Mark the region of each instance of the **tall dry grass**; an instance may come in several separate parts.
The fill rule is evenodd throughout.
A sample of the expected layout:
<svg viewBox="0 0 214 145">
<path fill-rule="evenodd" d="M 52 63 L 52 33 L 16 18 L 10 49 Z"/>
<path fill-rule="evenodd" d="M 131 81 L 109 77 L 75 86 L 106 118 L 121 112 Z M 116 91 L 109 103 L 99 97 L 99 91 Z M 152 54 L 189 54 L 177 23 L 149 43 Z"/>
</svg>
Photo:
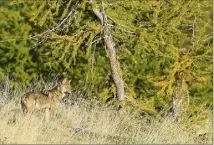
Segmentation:
<svg viewBox="0 0 214 145">
<path fill-rule="evenodd" d="M 41 90 L 42 88 L 29 87 L 31 88 L 20 87 L 21 89 L 11 91 L 8 84 L 3 87 L 1 85 L 0 97 L 3 98 L 0 109 L 0 143 L 17 144 L 84 144 L 138 144 L 183 144 L 190 143 L 194 144 L 203 143 L 212 143 L 212 137 L 204 139 L 200 138 L 197 134 L 192 133 L 185 129 L 185 125 L 174 122 L 171 117 L 167 117 L 158 122 L 155 118 L 145 117 L 137 117 L 130 112 L 125 110 L 116 111 L 111 107 L 109 107 L 95 100 L 90 101 L 81 98 L 75 99 L 75 103 L 71 105 L 61 105 L 58 109 L 56 118 L 51 119 L 50 123 L 45 123 L 44 119 L 44 115 L 42 111 L 33 113 L 26 116 L 22 115 L 20 110 L 19 101 L 20 96 L 25 92 L 31 90 Z M 50 81 L 43 88 L 50 88 L 57 84 Z M 75 97 L 74 95 L 69 97 Z M 211 128 L 207 129 L 211 131 Z"/>
</svg>

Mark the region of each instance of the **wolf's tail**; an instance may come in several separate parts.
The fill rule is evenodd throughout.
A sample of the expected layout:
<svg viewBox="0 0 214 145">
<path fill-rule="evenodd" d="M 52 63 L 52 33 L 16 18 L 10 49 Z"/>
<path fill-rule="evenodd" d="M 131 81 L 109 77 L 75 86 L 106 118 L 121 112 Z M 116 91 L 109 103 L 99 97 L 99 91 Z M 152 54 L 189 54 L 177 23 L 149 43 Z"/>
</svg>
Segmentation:
<svg viewBox="0 0 214 145">
<path fill-rule="evenodd" d="M 25 97 L 23 95 L 21 98 L 21 110 L 23 114 L 26 114 L 28 112 L 26 104 Z"/>
</svg>

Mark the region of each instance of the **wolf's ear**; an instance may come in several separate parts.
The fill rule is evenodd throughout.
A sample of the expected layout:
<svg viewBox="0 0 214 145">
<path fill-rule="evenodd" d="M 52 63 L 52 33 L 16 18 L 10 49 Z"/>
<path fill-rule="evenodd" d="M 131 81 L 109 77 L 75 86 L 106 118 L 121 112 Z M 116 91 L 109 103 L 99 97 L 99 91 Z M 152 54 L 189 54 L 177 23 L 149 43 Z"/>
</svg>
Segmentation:
<svg viewBox="0 0 214 145">
<path fill-rule="evenodd" d="M 68 80 L 69 79 L 65 78 L 61 81 L 63 83 L 61 84 L 66 84 L 66 83 Z"/>
</svg>

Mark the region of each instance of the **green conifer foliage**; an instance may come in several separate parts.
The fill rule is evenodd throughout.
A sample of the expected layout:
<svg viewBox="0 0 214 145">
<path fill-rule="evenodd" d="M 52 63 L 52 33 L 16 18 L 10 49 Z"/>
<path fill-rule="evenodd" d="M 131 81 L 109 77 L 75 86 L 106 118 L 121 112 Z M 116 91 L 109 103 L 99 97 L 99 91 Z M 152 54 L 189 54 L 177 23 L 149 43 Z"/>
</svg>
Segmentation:
<svg viewBox="0 0 214 145">
<path fill-rule="evenodd" d="M 39 0 L 30 1 L 22 0 L 13 0 L 10 7 L 1 7 L 0 20 L 0 61 L 1 65 L 0 72 L 3 75 L 8 72 L 13 72 L 13 78 L 25 80 L 30 80 L 37 76 L 41 75 L 46 76 L 51 73 L 58 74 L 66 73 L 72 80 L 71 84 L 75 88 L 82 89 L 88 92 L 90 96 L 97 95 L 100 99 L 105 100 L 111 96 L 115 91 L 110 75 L 110 69 L 104 43 L 100 21 L 93 13 L 93 8 L 100 9 L 104 8 L 105 12 L 108 17 L 108 25 L 112 26 L 114 39 L 118 60 L 120 62 L 123 73 L 123 78 L 126 83 L 125 87 L 129 100 L 135 100 L 138 106 L 142 106 L 151 111 L 160 111 L 164 109 L 169 110 L 173 105 L 173 97 L 180 96 L 177 98 L 183 100 L 184 108 L 189 105 L 202 104 L 207 101 L 209 105 L 212 98 L 212 9 L 212 0 L 181 0 L 177 1 L 163 0 L 141 0 L 127 1 L 103 0 L 103 4 L 99 1 L 94 0 L 92 6 L 88 4 L 88 0 L 47 0 L 43 1 Z"/>
<path fill-rule="evenodd" d="M 35 71 L 33 68 L 35 64 L 32 63 L 31 58 L 29 55 L 29 46 L 32 42 L 29 38 L 31 27 L 30 25 L 26 24 L 24 19 L 20 14 L 20 12 L 12 9 L 11 10 L 3 7 L 1 8 L 0 9 L 0 20 L 1 18 L 0 25 L 0 67 L 0 72 L 1 76 L 5 76 L 14 77 L 18 82 L 22 82 L 31 80 L 35 75 Z"/>
</svg>

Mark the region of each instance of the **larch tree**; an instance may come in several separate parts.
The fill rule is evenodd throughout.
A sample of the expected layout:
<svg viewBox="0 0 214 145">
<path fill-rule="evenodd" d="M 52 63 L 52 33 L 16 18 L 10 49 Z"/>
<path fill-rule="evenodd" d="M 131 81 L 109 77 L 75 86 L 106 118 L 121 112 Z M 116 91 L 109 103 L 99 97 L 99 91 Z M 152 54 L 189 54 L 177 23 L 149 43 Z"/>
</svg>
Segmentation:
<svg viewBox="0 0 214 145">
<path fill-rule="evenodd" d="M 116 94 L 118 100 L 122 100 L 126 99 L 128 105 L 137 107 L 134 111 L 143 111 L 153 114 L 160 112 L 168 113 L 172 111 L 176 119 L 186 109 L 190 108 L 206 102 L 212 98 L 212 42 L 212 0 L 181 0 L 177 1 L 157 0 L 133 0 L 135 1 L 123 0 L 118 1 L 110 0 L 47 0 L 43 1 L 39 0 L 30 1 L 22 0 L 13 0 L 10 5 L 6 4 L 0 8 L 1 13 L 0 32 L 0 58 L 2 66 L 0 69 L 2 76 L 8 72 L 12 72 L 14 80 L 18 78 L 29 81 L 41 75 L 45 76 L 50 73 L 57 74 L 66 73 L 72 80 L 71 85 L 87 92 L 89 96 L 98 96 L 101 100 L 105 101 L 112 95 Z M 20 40 L 15 36 L 23 36 Z M 204 101 L 197 101 L 198 98 Z"/>
</svg>

